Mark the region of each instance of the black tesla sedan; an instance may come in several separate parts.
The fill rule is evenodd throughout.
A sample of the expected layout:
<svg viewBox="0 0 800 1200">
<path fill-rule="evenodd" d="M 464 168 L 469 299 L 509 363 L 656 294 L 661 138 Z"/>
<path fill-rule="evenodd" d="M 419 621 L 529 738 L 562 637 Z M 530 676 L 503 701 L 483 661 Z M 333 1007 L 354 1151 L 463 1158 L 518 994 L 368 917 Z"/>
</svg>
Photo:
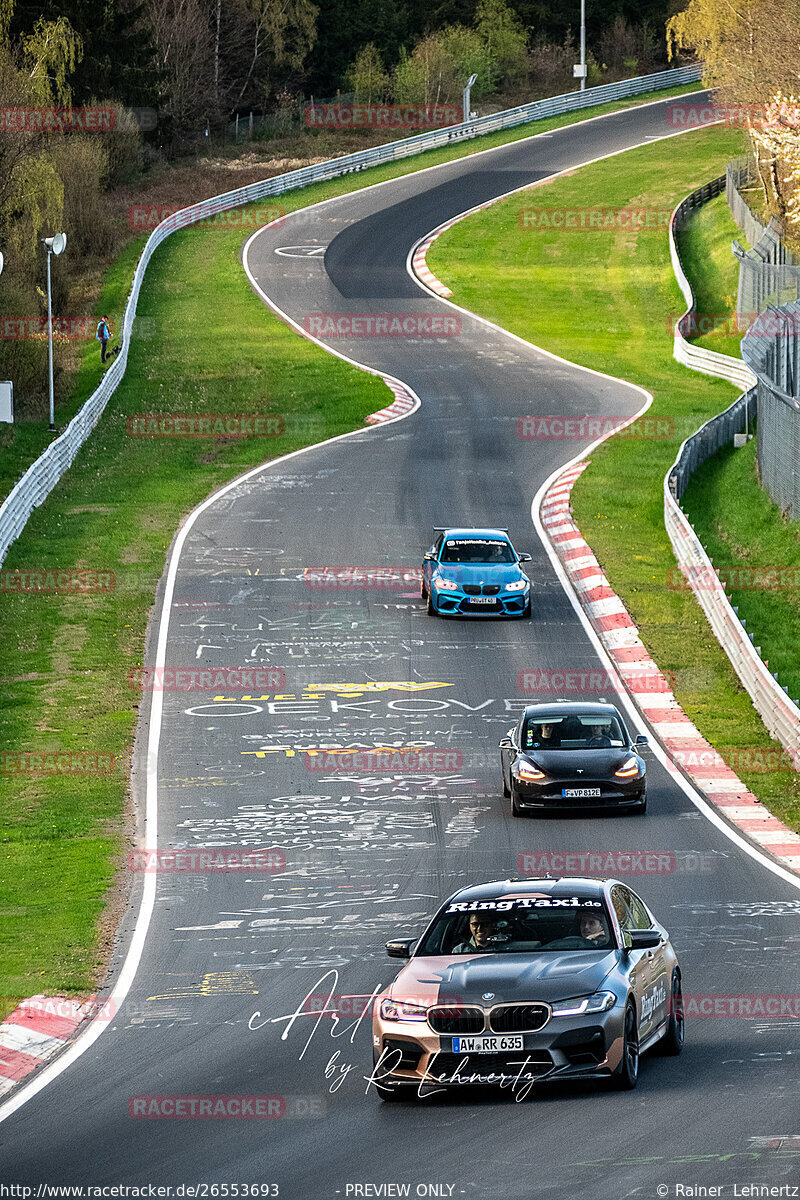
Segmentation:
<svg viewBox="0 0 800 1200">
<path fill-rule="evenodd" d="M 557 702 L 532 704 L 526 707 L 518 723 L 500 742 L 503 795 L 511 797 L 512 815 L 521 816 L 528 812 L 552 808 L 619 808 L 642 814 L 646 808 L 646 765 L 639 751 L 649 740 L 642 734 L 632 740 L 619 710 L 610 702 Z"/>
</svg>

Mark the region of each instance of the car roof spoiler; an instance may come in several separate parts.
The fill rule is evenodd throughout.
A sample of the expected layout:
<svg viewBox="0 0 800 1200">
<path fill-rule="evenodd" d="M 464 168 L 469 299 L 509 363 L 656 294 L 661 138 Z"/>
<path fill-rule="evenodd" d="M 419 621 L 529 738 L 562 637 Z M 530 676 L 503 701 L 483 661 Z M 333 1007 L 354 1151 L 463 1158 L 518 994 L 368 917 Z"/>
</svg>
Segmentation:
<svg viewBox="0 0 800 1200">
<path fill-rule="evenodd" d="M 435 526 L 432 528 L 437 532 L 444 532 L 451 528 L 459 528 L 459 527 L 445 526 L 447 527 Z M 508 533 L 508 527 L 491 527 L 496 531 Z M 464 529 L 478 529 L 484 527 L 460 527 Z"/>
</svg>

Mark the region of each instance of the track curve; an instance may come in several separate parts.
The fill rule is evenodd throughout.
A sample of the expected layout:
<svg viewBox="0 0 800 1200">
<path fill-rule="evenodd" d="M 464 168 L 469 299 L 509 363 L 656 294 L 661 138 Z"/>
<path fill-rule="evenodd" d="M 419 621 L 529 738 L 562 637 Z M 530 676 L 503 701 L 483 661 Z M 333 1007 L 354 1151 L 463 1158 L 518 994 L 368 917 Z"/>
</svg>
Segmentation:
<svg viewBox="0 0 800 1200">
<path fill-rule="evenodd" d="M 182 537 L 163 632 L 167 664 L 282 667 L 286 686 L 215 698 L 164 694 L 157 762 L 140 762 L 159 774 L 158 836 L 161 846 L 281 847 L 287 858 L 282 874 L 159 875 L 141 961 L 124 1004 L 106 1031 L 67 1070 L 0 1124 L 0 1178 L 8 1182 L 122 1184 L 277 1183 L 280 1196 L 306 1200 L 400 1193 L 351 1190 L 366 1185 L 437 1185 L 441 1196 L 659 1196 L 658 1186 L 785 1182 L 795 1161 L 784 1151 L 754 1149 L 753 1139 L 792 1131 L 796 1118 L 797 1021 L 695 1021 L 682 1058 L 645 1060 L 638 1092 L 619 1096 L 596 1084 L 540 1092 L 526 1103 L 475 1095 L 382 1107 L 363 1089 L 371 1049 L 368 1028 L 284 1021 L 329 972 L 337 993 L 366 996 L 392 976 L 381 946 L 388 935 L 418 926 L 441 897 L 463 881 L 515 874 L 521 851 L 658 850 L 675 853 L 675 873 L 634 880 L 672 932 L 689 994 L 791 993 L 798 973 L 797 890 L 745 855 L 700 813 L 657 761 L 651 764 L 650 810 L 645 818 L 512 820 L 497 787 L 496 743 L 526 699 L 516 680 L 524 668 L 597 668 L 598 657 L 530 525 L 530 502 L 546 478 L 581 447 L 575 443 L 526 443 L 515 436 L 516 417 L 532 413 L 633 415 L 643 404 L 638 390 L 577 369 L 465 316 L 456 335 L 389 339 L 334 338 L 334 348 L 405 381 L 422 399 L 422 408 L 406 420 L 315 447 L 244 477 L 203 507 Z M 252 239 L 245 257 L 255 284 L 289 319 L 314 331 L 308 314 L 442 313 L 447 309 L 422 294 L 404 269 L 410 247 L 433 227 L 490 197 L 666 133 L 665 101 L 520 142 L 304 210 Z M 303 579 L 307 567 L 416 565 L 433 525 L 457 522 L 506 525 L 518 547 L 532 551 L 535 607 L 531 623 L 431 621 L 409 587 L 396 591 L 317 589 Z M 336 777 L 309 770 L 301 748 L 325 743 L 415 742 L 484 753 L 486 765 L 444 776 Z M 152 1120 L 128 1116 L 132 1096 L 280 1095 L 285 1116 L 274 1120 Z M 286 257 L 275 250 L 300 245 L 324 248 L 324 257 Z"/>
</svg>

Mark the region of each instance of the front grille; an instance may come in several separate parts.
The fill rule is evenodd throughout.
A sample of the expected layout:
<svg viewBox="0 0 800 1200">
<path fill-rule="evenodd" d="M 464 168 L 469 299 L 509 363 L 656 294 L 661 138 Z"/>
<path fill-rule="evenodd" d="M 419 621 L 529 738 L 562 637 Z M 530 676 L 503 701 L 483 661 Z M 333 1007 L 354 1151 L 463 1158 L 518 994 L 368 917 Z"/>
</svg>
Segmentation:
<svg viewBox="0 0 800 1200">
<path fill-rule="evenodd" d="M 484 1026 L 484 1012 L 479 1008 L 443 1006 L 431 1008 L 428 1013 L 428 1022 L 435 1033 L 442 1035 L 466 1035 L 482 1033 Z"/>
<path fill-rule="evenodd" d="M 549 1006 L 539 1003 L 511 1005 L 493 1008 L 489 1016 L 489 1024 L 493 1033 L 511 1033 L 536 1032 L 546 1025 L 550 1016 Z"/>
<path fill-rule="evenodd" d="M 494 596 L 499 594 L 501 589 L 499 585 L 483 585 L 483 594 L 487 596 Z"/>
<path fill-rule="evenodd" d="M 463 584 L 463 590 L 465 594 L 473 596 L 477 596 L 481 595 L 481 588 L 479 585 Z"/>
<path fill-rule="evenodd" d="M 446 1078 L 440 1082 L 445 1083 L 458 1072 L 455 1082 L 459 1079 L 468 1083 L 470 1075 L 477 1074 L 484 1076 L 491 1074 L 517 1077 L 522 1070 L 524 1074 L 541 1075 L 548 1073 L 553 1067 L 553 1060 L 550 1054 L 544 1051 L 522 1051 L 503 1054 L 473 1054 L 459 1055 L 442 1052 L 429 1062 L 428 1068 L 432 1077 L 438 1080 L 444 1074 Z"/>
</svg>

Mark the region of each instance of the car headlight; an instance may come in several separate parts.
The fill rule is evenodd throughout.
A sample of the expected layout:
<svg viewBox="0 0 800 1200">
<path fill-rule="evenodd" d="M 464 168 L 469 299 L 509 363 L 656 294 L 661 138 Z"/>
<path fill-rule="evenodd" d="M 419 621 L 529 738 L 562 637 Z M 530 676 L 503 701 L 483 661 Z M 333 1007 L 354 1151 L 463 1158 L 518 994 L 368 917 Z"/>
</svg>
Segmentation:
<svg viewBox="0 0 800 1200">
<path fill-rule="evenodd" d="M 615 1005 L 616 997 L 612 992 L 603 991 L 587 996 L 574 997 L 551 1005 L 552 1016 L 568 1016 L 599 1013 L 606 1012 Z"/>
<path fill-rule="evenodd" d="M 437 589 L 447 591 L 455 591 L 459 589 L 459 585 L 454 581 L 442 576 L 435 576 L 433 582 L 437 588 Z"/>
<path fill-rule="evenodd" d="M 423 1022 L 427 1020 L 427 1008 L 419 1005 L 386 999 L 381 1002 L 380 1010 L 381 1016 L 384 1020 L 417 1022 Z"/>
<path fill-rule="evenodd" d="M 512 582 L 505 585 L 505 590 L 511 592 L 518 592 L 523 591 L 527 588 L 529 581 L 527 579 Z"/>
<path fill-rule="evenodd" d="M 532 763 L 522 762 L 517 766 L 517 773 L 521 779 L 531 781 L 538 781 L 545 778 L 545 774 L 541 771 Z"/>
<path fill-rule="evenodd" d="M 614 772 L 615 777 L 622 778 L 634 778 L 640 774 L 640 765 L 637 759 L 631 756 Z"/>
</svg>

